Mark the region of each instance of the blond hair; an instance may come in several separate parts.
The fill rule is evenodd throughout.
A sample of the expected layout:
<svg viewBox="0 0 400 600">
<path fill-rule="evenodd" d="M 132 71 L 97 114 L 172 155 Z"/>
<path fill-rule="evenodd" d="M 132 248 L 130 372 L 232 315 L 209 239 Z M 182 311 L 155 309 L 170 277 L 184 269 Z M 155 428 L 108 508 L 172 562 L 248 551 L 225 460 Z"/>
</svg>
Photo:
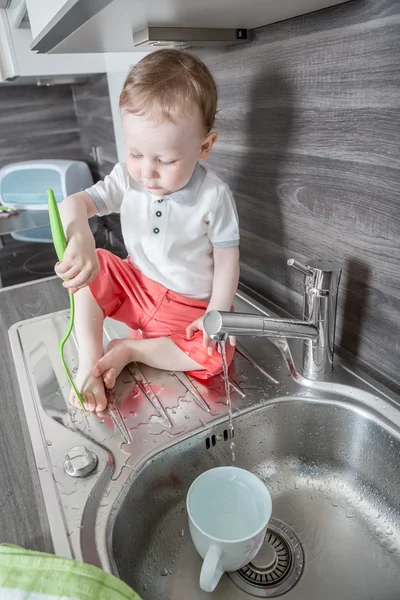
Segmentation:
<svg viewBox="0 0 400 600">
<path fill-rule="evenodd" d="M 214 79 L 206 65 L 196 57 L 186 52 L 173 49 L 162 49 L 149 54 L 131 68 L 124 83 L 119 102 L 120 110 L 137 115 L 156 114 L 160 119 L 175 122 L 180 114 L 190 115 L 194 105 L 198 106 L 205 129 L 208 134 L 214 125 L 217 106 L 217 88 Z"/>
</svg>

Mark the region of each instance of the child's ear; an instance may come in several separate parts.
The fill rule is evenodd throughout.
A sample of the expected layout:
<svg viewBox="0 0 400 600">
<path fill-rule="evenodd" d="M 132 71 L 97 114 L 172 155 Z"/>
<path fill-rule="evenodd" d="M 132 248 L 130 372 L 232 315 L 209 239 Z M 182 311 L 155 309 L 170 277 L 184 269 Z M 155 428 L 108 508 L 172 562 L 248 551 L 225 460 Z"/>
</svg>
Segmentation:
<svg viewBox="0 0 400 600">
<path fill-rule="evenodd" d="M 218 137 L 218 135 L 216 132 L 212 132 L 207 135 L 207 136 L 203 142 L 201 148 L 200 159 L 207 159 L 210 153 L 212 148 Z"/>
</svg>

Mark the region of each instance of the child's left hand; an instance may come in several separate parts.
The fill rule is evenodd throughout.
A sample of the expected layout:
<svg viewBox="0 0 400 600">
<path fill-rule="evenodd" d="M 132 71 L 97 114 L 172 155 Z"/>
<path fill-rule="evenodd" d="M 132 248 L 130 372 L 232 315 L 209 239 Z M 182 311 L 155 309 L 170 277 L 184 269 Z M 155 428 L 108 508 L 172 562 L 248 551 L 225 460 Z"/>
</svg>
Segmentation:
<svg viewBox="0 0 400 600">
<path fill-rule="evenodd" d="M 216 342 L 211 339 L 206 332 L 203 325 L 203 317 L 200 317 L 188 326 L 186 330 L 187 338 L 191 339 L 196 331 L 203 331 L 203 346 L 208 348 L 208 354 L 211 355 L 214 353 Z"/>
<path fill-rule="evenodd" d="M 191 339 L 196 331 L 203 331 L 203 346 L 208 348 L 208 353 L 210 356 L 214 353 L 216 346 L 216 341 L 211 339 L 208 335 L 204 328 L 203 321 L 203 317 L 200 317 L 188 326 L 186 330 L 187 338 Z M 229 341 L 232 346 L 235 346 L 236 342 L 236 338 L 232 336 L 229 336 Z"/>
</svg>

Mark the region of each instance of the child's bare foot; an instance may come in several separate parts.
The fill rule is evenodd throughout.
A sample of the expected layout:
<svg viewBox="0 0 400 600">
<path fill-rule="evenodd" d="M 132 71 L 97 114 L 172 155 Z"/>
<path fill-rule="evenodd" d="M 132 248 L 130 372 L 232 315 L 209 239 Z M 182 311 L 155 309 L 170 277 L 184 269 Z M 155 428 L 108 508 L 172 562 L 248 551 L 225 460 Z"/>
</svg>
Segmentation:
<svg viewBox="0 0 400 600">
<path fill-rule="evenodd" d="M 134 342 L 130 339 L 115 339 L 109 343 L 106 354 L 97 362 L 93 368 L 92 373 L 95 378 L 101 378 L 102 381 L 107 389 L 112 389 L 115 385 L 117 378 L 125 366 L 134 360 L 133 351 Z"/>
<path fill-rule="evenodd" d="M 92 372 L 93 362 L 90 361 L 80 360 L 78 372 L 75 380 L 75 384 L 77 388 L 81 393 L 86 410 L 99 412 L 106 409 L 107 405 L 107 401 L 104 384 L 102 377 L 95 377 Z M 69 399 L 70 403 L 78 408 L 81 408 L 81 404 L 75 394 L 72 388 Z"/>
</svg>

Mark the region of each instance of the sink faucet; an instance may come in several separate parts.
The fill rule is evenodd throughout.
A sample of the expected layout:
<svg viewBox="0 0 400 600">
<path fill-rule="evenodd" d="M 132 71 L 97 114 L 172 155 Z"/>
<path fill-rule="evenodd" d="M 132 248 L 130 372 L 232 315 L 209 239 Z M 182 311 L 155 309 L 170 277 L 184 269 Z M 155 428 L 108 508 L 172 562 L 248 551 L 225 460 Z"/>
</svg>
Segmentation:
<svg viewBox="0 0 400 600">
<path fill-rule="evenodd" d="M 286 263 L 305 275 L 304 300 L 304 320 L 299 320 L 282 318 L 268 317 L 261 315 L 218 311 L 214 310 L 207 313 L 204 319 L 204 327 L 209 336 L 215 339 L 225 339 L 228 335 L 237 336 L 245 335 L 256 336 L 264 336 L 274 338 L 295 338 L 303 340 L 302 376 L 311 380 L 319 380 L 333 371 L 334 342 L 337 306 L 337 294 L 342 270 L 340 265 L 336 262 L 323 260 L 309 261 L 305 266 L 293 259 L 289 259 Z"/>
</svg>

